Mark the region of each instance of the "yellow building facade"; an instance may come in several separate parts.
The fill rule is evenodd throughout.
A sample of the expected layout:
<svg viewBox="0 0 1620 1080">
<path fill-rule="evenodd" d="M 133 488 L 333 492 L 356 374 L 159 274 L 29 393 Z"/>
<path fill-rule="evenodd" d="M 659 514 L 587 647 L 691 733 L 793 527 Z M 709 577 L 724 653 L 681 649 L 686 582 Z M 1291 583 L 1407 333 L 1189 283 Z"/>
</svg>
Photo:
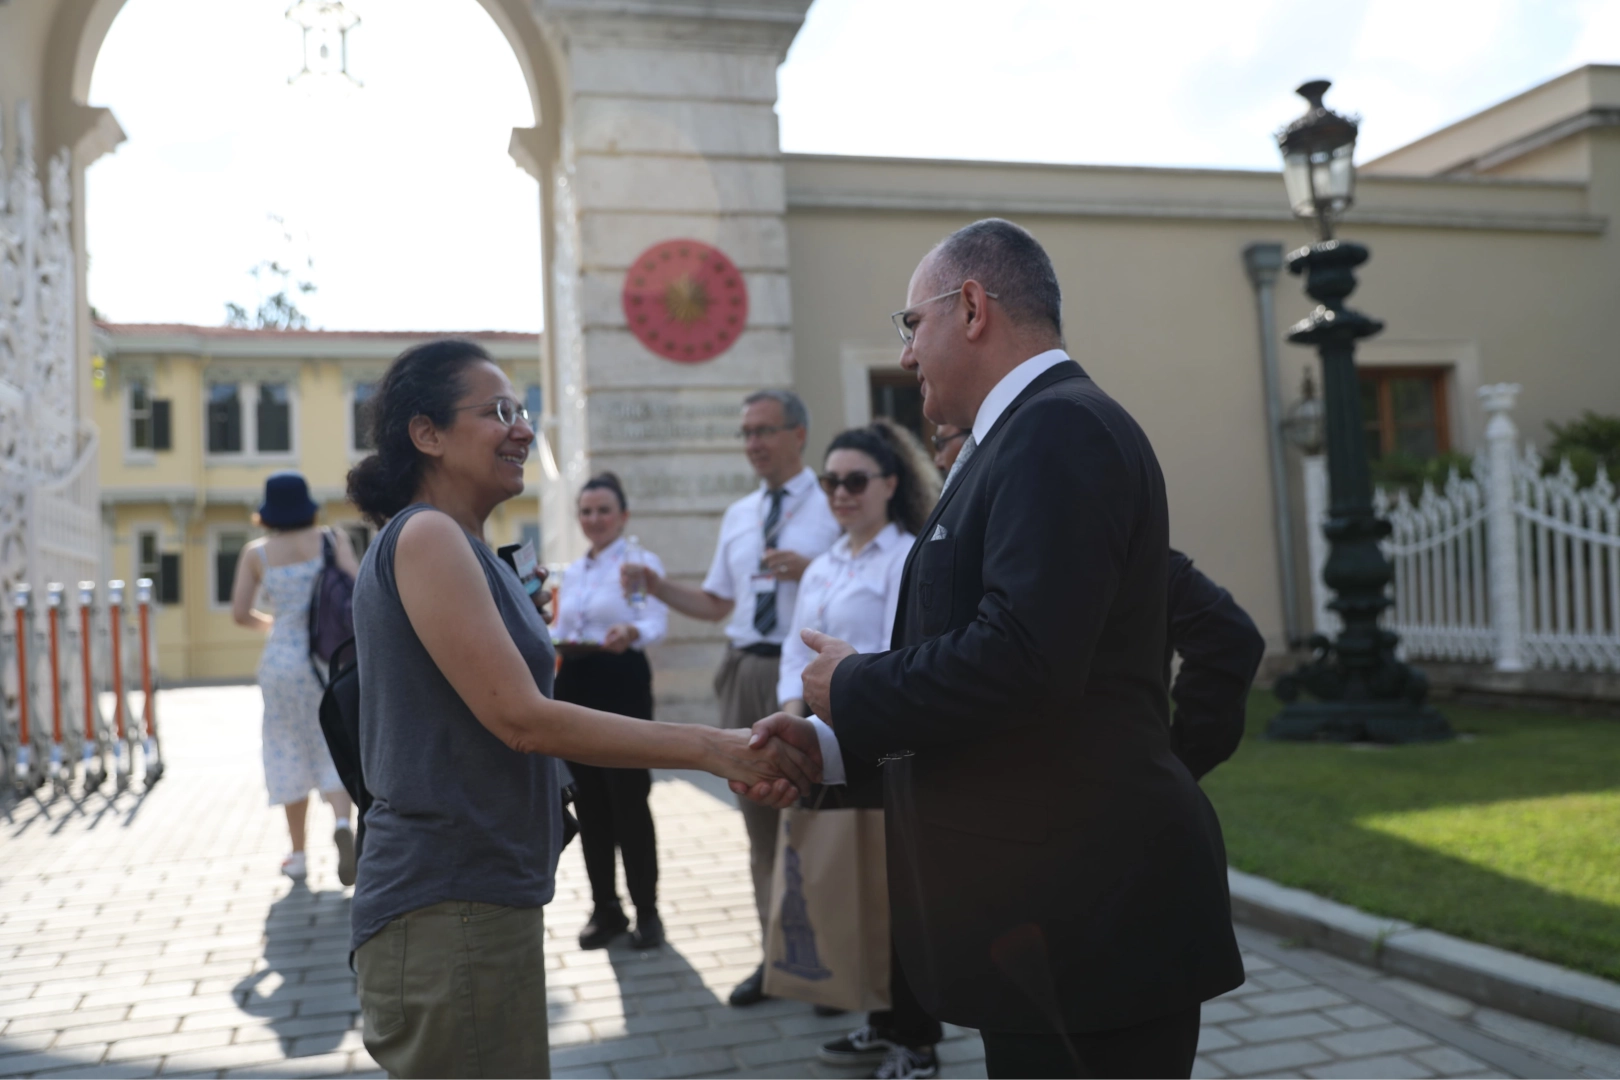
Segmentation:
<svg viewBox="0 0 1620 1080">
<path fill-rule="evenodd" d="M 442 336 L 468 337 L 479 342 L 502 365 L 536 417 L 543 405 L 538 374 L 539 335 L 513 333 L 433 334 L 249 330 L 187 326 L 96 324 L 92 418 L 99 429 L 104 566 L 109 577 L 154 579 L 159 605 L 157 624 L 161 673 L 168 682 L 251 679 L 264 641 L 259 634 L 235 625 L 230 613 L 230 592 L 239 553 L 260 531 L 251 523 L 269 474 L 294 469 L 306 477 L 324 523 L 345 529 L 362 552 L 374 533 L 344 496 L 347 471 L 367 453 L 362 407 L 394 356 L 416 342 Z M 530 458 L 525 494 L 499 507 L 490 522 L 490 541 L 497 544 L 541 539 L 538 494 L 545 452 Z"/>
</svg>

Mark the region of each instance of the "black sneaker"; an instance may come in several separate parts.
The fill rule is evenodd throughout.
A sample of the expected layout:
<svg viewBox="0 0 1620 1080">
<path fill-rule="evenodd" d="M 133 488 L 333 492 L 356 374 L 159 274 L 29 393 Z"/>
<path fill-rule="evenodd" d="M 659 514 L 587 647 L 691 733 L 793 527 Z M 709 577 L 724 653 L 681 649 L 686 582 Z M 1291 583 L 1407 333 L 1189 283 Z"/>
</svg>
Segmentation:
<svg viewBox="0 0 1620 1080">
<path fill-rule="evenodd" d="M 867 1025 L 851 1032 L 847 1035 L 823 1044 L 818 1053 L 819 1060 L 830 1065 L 844 1067 L 865 1066 L 885 1062 L 898 1047 L 874 1027 Z"/>
<path fill-rule="evenodd" d="M 734 1007 L 744 1007 L 754 1005 L 769 998 L 763 989 L 764 969 L 762 964 L 751 975 L 733 989 L 729 997 L 729 1004 Z"/>
<path fill-rule="evenodd" d="M 333 836 L 334 843 L 338 853 L 338 877 L 342 886 L 351 886 L 355 884 L 356 876 L 356 864 L 355 835 L 349 826 L 345 825 L 336 829 Z"/>
<path fill-rule="evenodd" d="M 939 1063 L 933 1046 L 915 1048 L 896 1046 L 872 1075 L 875 1080 L 907 1080 L 911 1078 L 932 1078 L 938 1075 Z"/>
<path fill-rule="evenodd" d="M 606 948 L 616 937 L 629 929 L 629 921 L 622 909 L 616 907 L 608 909 L 597 909 L 579 935 L 579 946 L 585 950 L 594 950 Z"/>
</svg>

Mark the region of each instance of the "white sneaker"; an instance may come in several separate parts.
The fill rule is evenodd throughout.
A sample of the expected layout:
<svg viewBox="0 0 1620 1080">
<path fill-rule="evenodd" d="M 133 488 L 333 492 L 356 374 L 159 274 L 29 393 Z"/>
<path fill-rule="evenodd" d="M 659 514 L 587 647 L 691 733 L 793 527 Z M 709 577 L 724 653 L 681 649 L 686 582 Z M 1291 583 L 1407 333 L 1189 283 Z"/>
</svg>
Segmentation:
<svg viewBox="0 0 1620 1080">
<path fill-rule="evenodd" d="M 290 854 L 282 860 L 280 871 L 294 881 L 303 881 L 307 875 L 306 854 L 302 852 L 295 852 Z"/>
<path fill-rule="evenodd" d="M 897 1045 L 873 1075 L 874 1080 L 911 1080 L 915 1078 L 931 1078 L 938 1076 L 939 1064 L 933 1047 L 911 1048 Z"/>
</svg>

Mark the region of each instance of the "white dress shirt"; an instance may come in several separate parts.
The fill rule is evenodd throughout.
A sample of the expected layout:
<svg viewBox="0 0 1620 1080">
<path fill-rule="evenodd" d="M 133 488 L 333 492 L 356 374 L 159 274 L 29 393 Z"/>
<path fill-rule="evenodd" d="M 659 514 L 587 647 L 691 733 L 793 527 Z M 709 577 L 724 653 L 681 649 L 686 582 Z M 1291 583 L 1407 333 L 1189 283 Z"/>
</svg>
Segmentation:
<svg viewBox="0 0 1620 1080">
<path fill-rule="evenodd" d="M 974 442 L 981 446 L 1000 417 L 1018 396 L 1041 375 L 1056 365 L 1071 360 L 1064 349 L 1052 349 L 1041 353 L 1023 362 L 1003 376 L 987 395 L 978 410 L 972 429 Z M 846 771 L 836 736 L 830 726 L 818 717 L 810 717 L 817 731 L 823 763 L 823 783 L 840 785 L 846 781 Z M 874 651 L 888 651 L 886 642 L 882 648 Z"/>
<path fill-rule="evenodd" d="M 740 648 L 763 643 L 780 645 L 789 634 L 799 583 L 761 575 L 761 565 L 765 550 L 764 527 L 770 504 L 767 486 L 762 482 L 758 490 L 732 504 L 724 514 L 715 554 L 701 589 L 735 604 L 725 632 L 732 645 Z M 812 470 L 807 467 L 787 482 L 775 548 L 791 551 L 812 559 L 829 549 L 842 532 Z M 777 621 L 772 633 L 761 635 L 754 626 L 756 586 L 775 589 Z"/>
<path fill-rule="evenodd" d="M 621 536 L 596 556 L 587 554 L 568 566 L 559 587 L 558 616 L 558 640 L 601 643 L 612 626 L 623 623 L 634 625 L 639 635 L 631 647 L 638 649 L 662 639 L 667 632 L 668 610 L 662 602 L 648 594 L 642 609 L 637 610 L 624 595 L 619 573 L 627 550 L 627 541 Z M 663 567 L 657 556 L 644 551 L 645 564 L 662 577 Z"/>
<path fill-rule="evenodd" d="M 797 601 L 781 656 L 777 694 L 779 704 L 803 697 L 802 673 L 816 654 L 801 639 L 799 631 L 808 627 L 848 642 L 859 652 L 881 652 L 889 649 L 905 560 L 915 538 L 890 522 L 853 557 L 850 552 L 850 538 L 845 535 L 809 565 L 801 581 Z"/>
</svg>

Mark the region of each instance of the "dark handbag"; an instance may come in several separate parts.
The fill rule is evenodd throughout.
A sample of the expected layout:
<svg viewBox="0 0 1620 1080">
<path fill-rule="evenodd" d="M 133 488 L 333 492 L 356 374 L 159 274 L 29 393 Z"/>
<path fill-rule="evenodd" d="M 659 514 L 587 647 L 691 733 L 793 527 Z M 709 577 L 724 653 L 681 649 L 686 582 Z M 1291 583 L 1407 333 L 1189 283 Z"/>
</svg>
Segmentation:
<svg viewBox="0 0 1620 1080">
<path fill-rule="evenodd" d="M 322 530 L 323 565 L 313 585 L 307 616 L 308 646 L 312 669 L 323 688 L 331 675 L 323 678 L 320 662 L 330 667 L 337 650 L 354 640 L 352 603 L 355 581 L 335 562 L 335 547 L 329 530 Z"/>
</svg>

